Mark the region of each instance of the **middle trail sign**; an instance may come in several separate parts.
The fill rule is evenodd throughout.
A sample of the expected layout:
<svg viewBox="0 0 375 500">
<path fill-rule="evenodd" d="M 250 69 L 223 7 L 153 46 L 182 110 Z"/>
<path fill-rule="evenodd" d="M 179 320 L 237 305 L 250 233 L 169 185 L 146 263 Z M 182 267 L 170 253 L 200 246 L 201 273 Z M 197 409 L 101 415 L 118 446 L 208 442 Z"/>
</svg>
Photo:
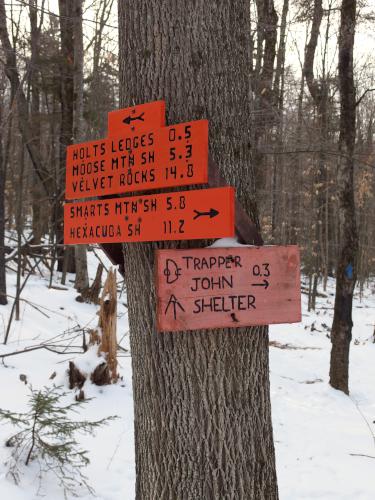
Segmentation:
<svg viewBox="0 0 375 500">
<path fill-rule="evenodd" d="M 126 197 L 120 197 L 75 203 L 68 203 L 64 205 L 64 244 L 108 243 L 119 242 L 139 242 L 169 240 L 200 239 L 210 239 L 225 236 L 234 236 L 234 189 L 230 187 L 183 191 L 142 196 Z"/>
</svg>

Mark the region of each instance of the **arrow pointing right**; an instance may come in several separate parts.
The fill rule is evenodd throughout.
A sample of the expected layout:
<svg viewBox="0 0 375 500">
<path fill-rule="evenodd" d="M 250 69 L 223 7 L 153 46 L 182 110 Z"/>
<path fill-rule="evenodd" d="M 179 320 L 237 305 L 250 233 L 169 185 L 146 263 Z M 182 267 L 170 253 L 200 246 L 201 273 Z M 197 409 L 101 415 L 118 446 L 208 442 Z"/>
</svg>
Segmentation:
<svg viewBox="0 0 375 500">
<path fill-rule="evenodd" d="M 256 283 L 251 285 L 254 286 L 260 286 L 265 288 L 266 289 L 268 288 L 269 284 L 268 280 L 264 279 L 263 282 L 264 283 Z"/>
<path fill-rule="evenodd" d="M 205 212 L 201 212 L 197 210 L 194 210 L 195 215 L 196 214 L 193 219 L 194 220 L 195 220 L 200 217 L 205 216 L 209 216 L 209 218 L 212 218 L 218 215 L 219 213 L 220 212 L 213 208 L 212 207 L 209 211 Z"/>
</svg>

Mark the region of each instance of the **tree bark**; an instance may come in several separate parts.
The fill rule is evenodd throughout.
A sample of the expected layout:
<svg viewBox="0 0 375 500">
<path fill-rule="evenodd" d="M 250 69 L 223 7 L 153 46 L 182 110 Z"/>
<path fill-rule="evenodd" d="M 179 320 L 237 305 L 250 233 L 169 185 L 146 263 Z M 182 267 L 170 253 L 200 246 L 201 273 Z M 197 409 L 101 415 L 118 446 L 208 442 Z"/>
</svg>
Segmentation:
<svg viewBox="0 0 375 500">
<path fill-rule="evenodd" d="M 281 153 L 283 148 L 284 122 L 284 81 L 285 63 L 286 31 L 287 17 L 289 6 L 289 0 L 284 0 L 281 19 L 279 44 L 276 61 L 276 66 L 273 90 L 274 96 L 274 107 L 278 115 L 276 134 L 275 140 L 277 152 Z M 275 154 L 273 160 L 271 191 L 271 227 L 272 241 L 275 242 L 276 232 L 276 228 L 282 229 L 281 220 L 278 220 L 278 215 L 281 211 L 285 215 L 285 207 L 283 202 L 285 197 L 283 191 L 284 186 L 282 181 L 284 174 L 284 155 L 280 154 Z M 278 236 L 278 241 L 280 244 L 280 230 Z M 279 191 L 279 197 L 277 197 L 277 191 Z"/>
<path fill-rule="evenodd" d="M 64 192 L 65 178 L 66 148 L 73 143 L 74 77 L 74 4 L 75 0 L 59 0 L 61 43 L 61 113 L 59 168 L 57 183 L 57 189 L 55 201 L 56 242 L 59 244 L 63 242 L 63 214 L 62 193 Z M 66 267 L 68 272 L 75 272 L 74 260 L 71 256 L 75 249 L 67 247 L 64 252 L 64 258 Z M 62 253 L 59 249 L 58 254 L 60 258 L 58 262 L 58 270 L 62 272 L 64 264 L 61 258 Z"/>
<path fill-rule="evenodd" d="M 163 247 L 163 243 L 124 245 L 132 355 L 135 420 L 136 468 L 136 496 L 137 500 L 154 499 L 222 499 L 273 500 L 278 498 L 272 430 L 269 386 L 268 335 L 266 327 L 259 327 L 159 334 L 156 330 L 154 275 L 154 248 Z M 211 154 L 228 182 L 237 187 L 237 195 L 249 215 L 256 219 L 253 176 L 250 160 L 250 132 L 251 90 L 249 74 L 250 62 L 250 5 L 248 1 L 220 3 L 197 0 L 190 10 L 184 1 L 131 0 L 119 3 L 120 55 L 120 105 L 125 106 L 158 99 L 166 99 L 168 122 L 173 123 L 203 118 L 210 119 L 210 144 Z M 182 243 L 168 243 L 168 246 L 197 247 L 200 243 L 187 241 Z"/>
<path fill-rule="evenodd" d="M 84 141 L 83 102 L 83 68 L 84 56 L 83 41 L 82 18 L 82 10 L 83 0 L 74 0 L 74 99 L 73 103 L 74 107 L 73 124 L 73 130 L 74 142 L 77 143 Z M 89 281 L 87 265 L 87 249 L 86 245 L 77 245 L 74 247 L 75 255 L 75 265 L 76 271 L 75 288 L 81 293 L 85 293 L 89 287 Z"/>
<path fill-rule="evenodd" d="M 314 272 L 320 273 L 323 265 L 324 274 L 327 275 L 327 263 L 324 258 L 326 254 L 324 247 L 324 243 L 326 240 L 326 227 L 324 223 L 326 219 L 326 212 L 328 209 L 326 202 L 325 190 L 328 189 L 327 180 L 326 149 L 326 145 L 328 130 L 328 85 L 325 77 L 317 79 L 314 74 L 314 62 L 323 15 L 323 9 L 322 0 L 314 0 L 313 16 L 310 37 L 305 52 L 305 58 L 303 72 L 310 93 L 317 111 L 317 125 L 319 141 L 319 149 L 317 167 L 315 174 L 314 190 L 316 202 L 315 233 L 312 244 L 312 251 L 315 263 L 314 266 Z"/>
<path fill-rule="evenodd" d="M 6 279 L 5 262 L 5 186 L 6 170 L 3 146 L 3 139 L 0 137 L 0 305 L 5 305 L 8 303 L 7 298 Z M 1 89 L 0 116 L 0 124 L 3 125 L 4 96 L 3 88 Z"/>
<path fill-rule="evenodd" d="M 99 296 L 101 288 L 101 284 L 103 269 L 103 264 L 99 263 L 97 268 L 96 275 L 92 283 L 91 287 L 85 289 L 81 294 L 81 295 L 76 298 L 77 301 L 87 302 L 88 303 L 99 304 Z"/>
<path fill-rule="evenodd" d="M 353 68 L 353 52 L 356 17 L 356 0 L 343 0 L 341 8 L 341 19 L 339 33 L 339 62 L 338 66 L 340 97 L 340 159 L 337 180 L 339 199 L 339 227 L 340 231 L 339 252 L 336 277 L 336 291 L 333 324 L 331 334 L 332 347 L 330 365 L 330 386 L 349 394 L 349 353 L 352 334 L 352 304 L 357 272 L 358 239 L 355 214 L 354 191 L 354 152 L 356 133 L 356 104 Z"/>
<path fill-rule="evenodd" d="M 31 54 L 30 58 L 29 77 L 29 82 L 31 89 L 31 115 L 30 119 L 34 145 L 40 150 L 41 142 L 40 102 L 40 85 L 39 70 L 40 38 L 43 10 L 40 11 L 41 18 L 39 28 L 38 25 L 38 6 L 36 0 L 30 0 L 29 5 L 30 33 Z M 37 176 L 34 171 L 32 174 L 32 211 L 33 217 L 32 221 L 33 235 L 33 244 L 40 244 L 42 236 L 46 231 L 46 219 L 45 215 L 46 211 L 45 203 L 49 201 L 44 199 L 43 189 Z"/>
<path fill-rule="evenodd" d="M 276 54 L 277 34 L 278 17 L 275 8 L 273 0 L 255 0 L 257 12 L 257 54 L 255 70 L 251 83 L 252 89 L 257 98 L 254 101 L 250 116 L 252 117 L 251 137 L 252 149 L 252 160 L 257 191 L 264 192 L 266 189 L 266 169 L 264 163 L 264 156 L 261 151 L 261 142 L 277 121 L 277 109 L 274 105 L 274 95 L 272 87 L 274 72 L 274 66 Z M 257 201 L 261 201 L 260 195 Z"/>
</svg>

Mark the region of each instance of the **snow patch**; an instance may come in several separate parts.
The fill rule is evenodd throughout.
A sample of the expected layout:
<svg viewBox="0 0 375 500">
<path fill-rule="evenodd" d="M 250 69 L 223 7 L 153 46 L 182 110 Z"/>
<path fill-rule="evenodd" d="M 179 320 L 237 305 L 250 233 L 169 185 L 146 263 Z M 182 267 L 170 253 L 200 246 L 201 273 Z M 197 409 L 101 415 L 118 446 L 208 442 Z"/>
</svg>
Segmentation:
<svg viewBox="0 0 375 500">
<path fill-rule="evenodd" d="M 98 357 L 98 345 L 91 345 L 88 349 L 84 354 L 78 356 L 73 360 L 75 365 L 84 376 L 89 377 L 98 365 L 106 361 L 105 357 L 102 354 Z"/>
</svg>

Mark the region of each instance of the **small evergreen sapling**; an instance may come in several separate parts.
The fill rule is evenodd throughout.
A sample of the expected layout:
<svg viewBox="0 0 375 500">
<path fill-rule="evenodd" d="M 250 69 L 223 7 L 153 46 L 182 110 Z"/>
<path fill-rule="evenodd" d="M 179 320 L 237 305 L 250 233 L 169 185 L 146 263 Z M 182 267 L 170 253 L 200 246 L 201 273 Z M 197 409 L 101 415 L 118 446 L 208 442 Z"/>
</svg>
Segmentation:
<svg viewBox="0 0 375 500">
<path fill-rule="evenodd" d="M 0 419 L 7 421 L 21 430 L 6 440 L 6 446 L 14 448 L 8 461 L 9 473 L 15 482 L 18 483 L 23 467 L 35 460 L 39 465 L 40 478 L 49 471 L 55 474 L 66 495 L 67 491 L 76 496 L 76 489 L 77 485 L 83 485 L 92 493 L 94 492 L 87 482 L 87 477 L 82 473 L 83 469 L 89 462 L 86 450 L 80 449 L 79 444 L 76 438 L 76 433 L 88 433 L 116 418 L 112 416 L 98 421 L 72 421 L 69 414 L 73 412 L 77 413 L 78 409 L 90 400 L 80 400 L 64 405 L 61 400 L 67 393 L 60 387 L 53 386 L 52 388 L 46 387 L 40 390 L 34 390 L 30 386 L 29 409 L 26 413 L 11 412 L 0 408 Z"/>
</svg>

